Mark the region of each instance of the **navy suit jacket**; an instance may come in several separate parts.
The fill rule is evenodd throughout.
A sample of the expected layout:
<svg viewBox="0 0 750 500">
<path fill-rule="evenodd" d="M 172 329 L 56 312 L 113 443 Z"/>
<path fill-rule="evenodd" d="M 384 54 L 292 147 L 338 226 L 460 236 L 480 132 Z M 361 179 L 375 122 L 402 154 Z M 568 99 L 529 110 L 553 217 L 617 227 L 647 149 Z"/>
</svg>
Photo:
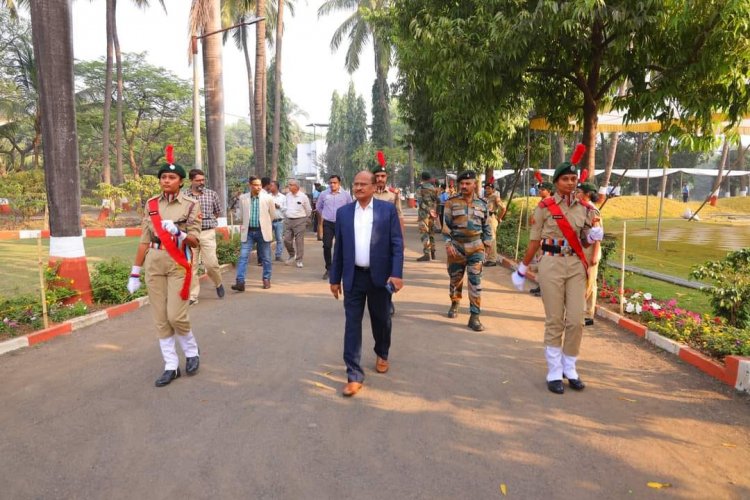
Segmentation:
<svg viewBox="0 0 750 500">
<path fill-rule="evenodd" d="M 398 214 L 394 204 L 373 198 L 373 221 L 370 245 L 370 275 L 374 286 L 385 286 L 389 277 L 403 278 L 403 239 Z M 355 206 L 360 202 L 356 201 L 338 209 L 336 217 L 334 253 L 329 273 L 329 284 L 339 284 L 343 281 L 343 292 L 351 291 L 355 268 L 355 247 L 354 222 Z"/>
</svg>

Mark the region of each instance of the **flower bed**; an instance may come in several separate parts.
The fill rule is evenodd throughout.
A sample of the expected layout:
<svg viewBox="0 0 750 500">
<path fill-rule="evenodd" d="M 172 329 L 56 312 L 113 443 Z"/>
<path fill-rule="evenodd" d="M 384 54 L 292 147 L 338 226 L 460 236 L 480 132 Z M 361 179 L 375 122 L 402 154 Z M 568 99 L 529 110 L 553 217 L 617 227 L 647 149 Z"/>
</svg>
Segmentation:
<svg viewBox="0 0 750 500">
<path fill-rule="evenodd" d="M 724 319 L 706 314 L 700 314 L 678 307 L 676 299 L 657 300 L 648 293 L 626 289 L 624 293 L 625 300 L 624 309 L 624 316 L 647 326 L 651 330 L 665 337 L 687 345 L 711 357 L 721 361 L 728 355 L 750 356 L 750 329 L 742 329 L 728 325 Z M 599 288 L 599 304 L 619 312 L 620 295 L 618 291 L 606 282 Z"/>
</svg>

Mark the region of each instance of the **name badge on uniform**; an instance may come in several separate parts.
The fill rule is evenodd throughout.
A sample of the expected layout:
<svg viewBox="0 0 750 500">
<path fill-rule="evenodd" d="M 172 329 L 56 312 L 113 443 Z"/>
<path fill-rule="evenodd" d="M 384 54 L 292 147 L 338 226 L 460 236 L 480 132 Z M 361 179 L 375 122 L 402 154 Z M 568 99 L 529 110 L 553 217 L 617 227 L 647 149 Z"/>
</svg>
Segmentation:
<svg viewBox="0 0 750 500">
<path fill-rule="evenodd" d="M 563 219 L 564 217 L 564 215 L 553 215 L 552 218 L 556 220 L 559 219 Z"/>
<path fill-rule="evenodd" d="M 159 213 L 158 210 L 156 211 L 149 211 L 148 214 L 149 216 L 153 216 L 158 214 Z"/>
</svg>

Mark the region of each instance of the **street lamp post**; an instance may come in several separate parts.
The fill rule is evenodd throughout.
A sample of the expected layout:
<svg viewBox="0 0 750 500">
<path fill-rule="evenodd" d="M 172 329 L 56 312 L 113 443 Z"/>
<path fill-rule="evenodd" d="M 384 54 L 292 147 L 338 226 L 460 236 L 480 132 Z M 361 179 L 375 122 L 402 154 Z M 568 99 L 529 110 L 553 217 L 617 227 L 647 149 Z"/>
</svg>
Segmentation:
<svg viewBox="0 0 750 500">
<path fill-rule="evenodd" d="M 191 46 L 193 57 L 193 128 L 195 147 L 195 168 L 202 168 L 202 156 L 200 132 L 200 108 L 198 78 L 198 70 L 196 62 L 198 51 L 198 40 L 242 26 L 248 26 L 259 22 L 265 20 L 265 17 L 257 17 L 250 20 L 222 29 L 200 35 L 192 35 L 191 40 Z"/>
</svg>

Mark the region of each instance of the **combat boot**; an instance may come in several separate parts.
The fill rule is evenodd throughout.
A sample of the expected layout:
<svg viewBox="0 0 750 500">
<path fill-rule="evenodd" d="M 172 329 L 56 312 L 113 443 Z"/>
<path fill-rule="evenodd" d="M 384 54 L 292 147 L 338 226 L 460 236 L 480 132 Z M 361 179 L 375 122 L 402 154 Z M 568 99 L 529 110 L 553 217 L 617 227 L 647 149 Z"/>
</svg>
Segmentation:
<svg viewBox="0 0 750 500">
<path fill-rule="evenodd" d="M 429 253 L 425 253 L 422 257 L 416 259 L 416 261 L 421 262 L 427 262 L 431 260 L 430 255 Z"/>
<path fill-rule="evenodd" d="M 476 314 L 472 313 L 469 320 L 468 325 L 471 329 L 478 332 L 484 330 L 484 326 L 481 323 L 479 318 L 479 314 Z"/>
<path fill-rule="evenodd" d="M 434 249 L 433 248 L 430 252 L 430 255 L 432 260 L 436 260 L 436 254 Z"/>
<path fill-rule="evenodd" d="M 447 315 L 448 318 L 456 318 L 458 314 L 459 306 L 459 302 L 455 301 L 453 301 Z"/>
</svg>

